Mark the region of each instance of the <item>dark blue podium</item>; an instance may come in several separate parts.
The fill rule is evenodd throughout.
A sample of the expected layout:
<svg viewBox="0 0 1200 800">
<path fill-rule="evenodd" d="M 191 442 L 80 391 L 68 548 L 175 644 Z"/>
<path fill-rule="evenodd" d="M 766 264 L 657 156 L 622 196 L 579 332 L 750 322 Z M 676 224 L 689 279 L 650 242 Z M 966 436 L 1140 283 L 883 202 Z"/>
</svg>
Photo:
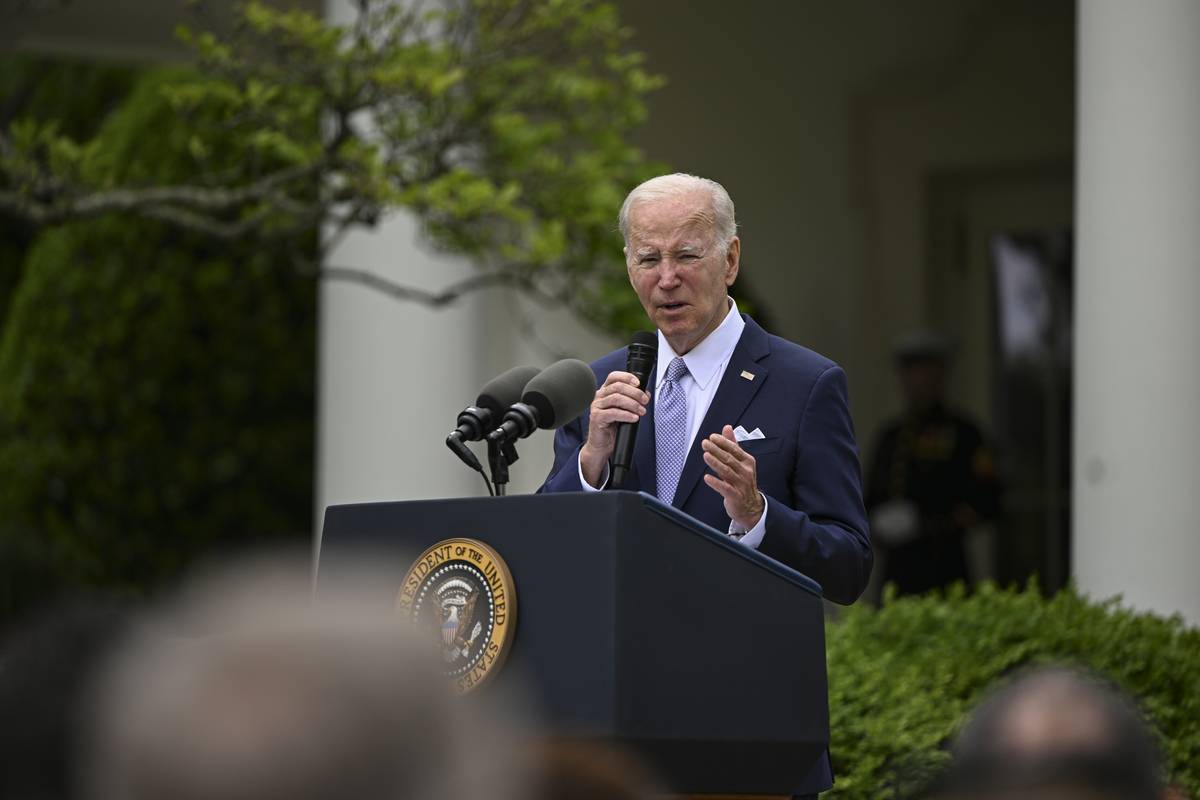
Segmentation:
<svg viewBox="0 0 1200 800">
<path fill-rule="evenodd" d="M 614 741 L 634 749 L 656 767 L 677 793 L 790 795 L 829 745 L 823 606 L 819 587 L 813 580 L 760 554 L 647 495 L 628 491 L 340 505 L 326 509 L 316 592 L 368 555 L 395 577 L 395 588 L 363 600 L 389 607 L 412 560 L 429 546 L 452 537 L 476 538 L 496 550 L 509 565 L 518 598 L 517 630 L 509 661 L 495 683 L 501 687 L 510 672 L 532 685 L 552 736 Z"/>
</svg>

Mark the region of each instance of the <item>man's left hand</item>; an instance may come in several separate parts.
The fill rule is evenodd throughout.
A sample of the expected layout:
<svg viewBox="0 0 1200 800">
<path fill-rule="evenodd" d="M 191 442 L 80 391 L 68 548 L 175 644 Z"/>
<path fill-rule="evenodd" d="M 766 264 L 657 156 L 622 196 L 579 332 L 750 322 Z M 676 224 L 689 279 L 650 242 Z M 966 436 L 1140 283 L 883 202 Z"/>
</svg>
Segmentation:
<svg viewBox="0 0 1200 800">
<path fill-rule="evenodd" d="M 705 463 L 714 472 L 703 477 L 707 485 L 722 495 L 726 512 L 733 521 L 747 530 L 752 529 L 758 522 L 765 508 L 764 500 L 757 487 L 756 464 L 754 457 L 743 450 L 736 440 L 732 426 L 726 424 L 720 434 L 712 434 L 702 442 Z"/>
</svg>

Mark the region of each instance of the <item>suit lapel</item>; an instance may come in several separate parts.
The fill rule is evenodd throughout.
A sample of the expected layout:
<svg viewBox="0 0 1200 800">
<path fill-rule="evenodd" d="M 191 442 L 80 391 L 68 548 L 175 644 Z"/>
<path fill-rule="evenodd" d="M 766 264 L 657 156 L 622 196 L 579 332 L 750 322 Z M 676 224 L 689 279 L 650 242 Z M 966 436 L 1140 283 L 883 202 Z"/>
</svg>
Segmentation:
<svg viewBox="0 0 1200 800">
<path fill-rule="evenodd" d="M 705 470 L 702 454 L 701 442 L 709 435 L 720 430 L 724 424 L 736 425 L 744 410 L 765 382 L 768 371 L 759 361 L 769 355 L 769 342 L 766 332 L 746 315 L 746 325 L 725 369 L 716 393 L 688 453 L 672 505 L 682 508 L 697 485 Z M 751 374 L 751 379 L 743 378 L 743 372 Z"/>
</svg>

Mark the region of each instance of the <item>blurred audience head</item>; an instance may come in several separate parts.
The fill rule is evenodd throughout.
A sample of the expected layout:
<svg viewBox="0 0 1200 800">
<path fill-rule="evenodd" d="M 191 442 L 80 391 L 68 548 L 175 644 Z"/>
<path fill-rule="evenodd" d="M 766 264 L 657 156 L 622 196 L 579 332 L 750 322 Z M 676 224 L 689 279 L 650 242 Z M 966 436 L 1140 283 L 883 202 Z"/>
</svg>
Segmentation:
<svg viewBox="0 0 1200 800">
<path fill-rule="evenodd" d="M 667 793 L 648 767 L 627 750 L 610 743 L 567 741 L 559 741 L 529 750 L 535 762 L 529 767 L 533 777 L 532 782 L 539 788 L 535 796 L 541 800 L 647 800 L 664 797 Z"/>
<path fill-rule="evenodd" d="M 260 561 L 194 584 L 155 621 L 156 635 L 138 637 L 115 660 L 96 696 L 88 765 L 93 800 L 387 800 L 395 798 L 509 797 L 503 765 L 489 754 L 487 722 L 473 714 L 436 670 L 431 642 L 384 608 L 363 608 L 323 592 L 323 603 L 312 603 L 306 563 Z M 369 569 L 357 579 L 371 582 Z"/>
<path fill-rule="evenodd" d="M 98 597 L 75 597 L 43 611 L 11 631 L 0 648 L 0 796 L 9 800 L 63 800 L 79 796 L 76 769 L 76 759 L 90 681 L 107 656 L 118 647 L 130 622 L 126 608 L 112 600 Z"/>
<path fill-rule="evenodd" d="M 1160 756 L 1153 736 L 1133 701 L 1115 687 L 1092 675 L 1062 666 L 1030 670 L 996 690 L 975 711 L 956 743 L 953 765 L 939 797 L 950 798 L 1100 800 L 1155 800 L 1164 796 Z"/>
</svg>

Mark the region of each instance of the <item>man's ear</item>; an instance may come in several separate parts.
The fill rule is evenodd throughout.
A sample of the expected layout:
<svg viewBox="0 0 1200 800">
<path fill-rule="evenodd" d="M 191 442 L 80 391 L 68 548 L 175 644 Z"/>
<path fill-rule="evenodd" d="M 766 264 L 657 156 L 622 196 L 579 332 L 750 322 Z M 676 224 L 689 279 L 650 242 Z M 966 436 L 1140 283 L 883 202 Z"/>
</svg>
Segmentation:
<svg viewBox="0 0 1200 800">
<path fill-rule="evenodd" d="M 725 282 L 727 286 L 732 286 L 736 279 L 740 265 L 740 239 L 735 235 L 729 245 L 726 255 L 726 265 Z"/>
</svg>

